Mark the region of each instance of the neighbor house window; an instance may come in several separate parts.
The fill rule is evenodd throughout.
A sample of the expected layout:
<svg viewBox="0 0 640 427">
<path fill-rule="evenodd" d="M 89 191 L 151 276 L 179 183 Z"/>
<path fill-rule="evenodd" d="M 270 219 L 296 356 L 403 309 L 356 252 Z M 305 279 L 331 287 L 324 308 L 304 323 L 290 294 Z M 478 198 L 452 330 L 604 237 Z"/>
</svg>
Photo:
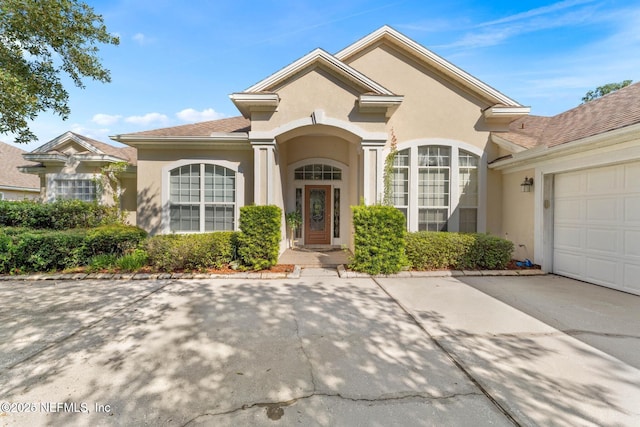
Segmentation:
<svg viewBox="0 0 640 427">
<path fill-rule="evenodd" d="M 91 202 L 96 200 L 96 182 L 91 179 L 55 179 L 55 196 L 57 199 L 76 200 Z"/>
<path fill-rule="evenodd" d="M 479 177 L 478 173 L 479 157 L 471 153 L 454 146 L 438 145 L 423 145 L 408 148 L 398 152 L 394 160 L 393 181 L 393 205 L 407 217 L 407 226 L 410 231 L 449 231 L 472 232 L 477 231 Z"/>
<path fill-rule="evenodd" d="M 169 174 L 170 230 L 174 232 L 204 232 L 230 230 L 234 230 L 235 224 L 236 190 L 236 173 L 232 170 L 222 166 L 211 164 L 190 164 L 170 170 Z"/>
</svg>

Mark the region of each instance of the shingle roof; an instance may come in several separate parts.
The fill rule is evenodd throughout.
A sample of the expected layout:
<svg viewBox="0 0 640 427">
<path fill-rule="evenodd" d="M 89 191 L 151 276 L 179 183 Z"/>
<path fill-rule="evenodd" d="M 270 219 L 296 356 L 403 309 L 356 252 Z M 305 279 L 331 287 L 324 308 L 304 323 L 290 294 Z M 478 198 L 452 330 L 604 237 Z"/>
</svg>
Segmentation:
<svg viewBox="0 0 640 427">
<path fill-rule="evenodd" d="M 137 149 L 130 147 L 116 147 L 90 138 L 76 133 L 72 133 L 77 137 L 92 145 L 106 154 L 116 157 L 120 158 L 129 162 L 130 164 L 135 165 L 137 164 Z"/>
<path fill-rule="evenodd" d="M 0 186 L 5 186 L 29 188 L 39 189 L 40 185 L 40 181 L 37 176 L 20 172 L 17 168 L 19 166 L 31 166 L 37 164 L 23 159 L 22 155 L 25 151 L 13 146 L 0 142 L 0 157 L 2 165 L 0 168 Z"/>
<path fill-rule="evenodd" d="M 180 136 L 209 136 L 213 133 L 223 133 L 246 132 L 250 131 L 250 120 L 240 116 L 228 118 L 184 125 L 132 133 L 127 135 L 144 136 L 159 136 L 163 137 Z"/>
<path fill-rule="evenodd" d="M 552 117 L 528 116 L 516 120 L 510 124 L 508 132 L 495 134 L 498 136 L 526 148 L 531 148 L 539 145 L 554 146 L 596 135 L 635 124 L 640 123 L 640 81 L 596 100 L 588 102 L 572 109 Z"/>
</svg>

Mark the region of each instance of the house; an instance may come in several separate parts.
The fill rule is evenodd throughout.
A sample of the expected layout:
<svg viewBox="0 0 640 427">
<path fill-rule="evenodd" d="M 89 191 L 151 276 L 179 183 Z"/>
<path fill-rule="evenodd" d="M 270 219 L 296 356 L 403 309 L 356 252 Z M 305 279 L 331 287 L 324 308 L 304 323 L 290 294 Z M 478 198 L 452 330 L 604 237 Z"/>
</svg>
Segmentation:
<svg viewBox="0 0 640 427">
<path fill-rule="evenodd" d="M 115 147 L 73 132 L 67 132 L 28 153 L 23 153 L 22 157 L 31 164 L 18 168 L 24 173 L 36 175 L 43 184 L 39 197 L 46 202 L 58 199 L 76 199 L 86 201 L 97 201 L 107 204 L 113 204 L 116 199 L 125 215 L 126 222 L 136 224 L 136 150 L 130 147 Z M 117 184 L 105 182 L 103 168 L 116 164 L 123 164 L 122 170 L 117 174 Z M 120 193 L 114 200 L 114 192 Z"/>
<path fill-rule="evenodd" d="M 33 199 L 38 197 L 40 193 L 40 181 L 37 177 L 23 173 L 18 170 L 18 166 L 26 164 L 21 155 L 24 151 L 16 147 L 0 142 L 0 157 L 3 166 L 0 170 L 0 200 L 16 200 Z"/>
<path fill-rule="evenodd" d="M 303 214 L 303 226 L 296 237 L 300 246 L 353 246 L 350 206 L 362 202 L 370 204 L 383 200 L 385 160 L 394 141 L 397 145 L 392 174 L 393 204 L 405 214 L 408 231 L 431 230 L 491 233 L 514 241 L 517 258 L 529 258 L 546 270 L 640 295 L 640 206 L 640 85 L 636 84 L 553 117 L 529 116 L 530 109 L 481 81 L 386 25 L 333 55 L 318 48 L 243 91 L 229 95 L 241 114 L 232 118 L 113 136 L 114 140 L 137 148 L 137 224 L 151 233 L 187 233 L 238 229 L 239 207 L 250 204 L 275 204 L 287 212 L 297 210 Z M 284 217 L 281 250 L 286 248 Z"/>
</svg>

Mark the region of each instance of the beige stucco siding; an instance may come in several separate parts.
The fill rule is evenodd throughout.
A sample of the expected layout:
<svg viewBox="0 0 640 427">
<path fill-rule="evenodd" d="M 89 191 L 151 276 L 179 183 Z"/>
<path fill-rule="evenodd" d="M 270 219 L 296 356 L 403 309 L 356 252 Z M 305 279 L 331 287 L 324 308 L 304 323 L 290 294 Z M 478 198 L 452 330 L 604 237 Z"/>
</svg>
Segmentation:
<svg viewBox="0 0 640 427">
<path fill-rule="evenodd" d="M 317 110 L 321 110 L 329 117 L 355 123 L 365 131 L 376 132 L 384 131 L 384 121 L 381 117 L 359 113 L 356 104 L 358 97 L 365 89 L 353 87 L 331 74 L 320 66 L 316 66 L 290 80 L 285 81 L 281 86 L 275 89 L 281 99 L 276 111 L 266 120 L 255 120 L 257 116 L 252 117 L 252 131 L 269 131 L 299 119 L 309 117 Z"/>
<path fill-rule="evenodd" d="M 25 191 L 8 188 L 0 188 L 0 194 L 2 194 L 2 197 L 0 197 L 0 200 L 23 200 L 27 199 L 31 200 L 36 199 L 40 197 L 40 193 L 36 191 Z"/>
<path fill-rule="evenodd" d="M 162 213 L 162 196 L 163 168 L 181 160 L 192 160 L 196 162 L 200 160 L 214 161 L 219 160 L 239 163 L 239 171 L 244 177 L 244 200 L 237 200 L 242 205 L 252 203 L 254 194 L 253 151 L 249 149 L 232 150 L 198 149 L 189 149 L 179 150 L 174 148 L 163 149 L 138 147 L 137 207 L 137 225 L 152 234 L 159 233 L 161 229 Z"/>
<path fill-rule="evenodd" d="M 367 51 L 353 60 L 348 64 L 396 94 L 405 96 L 402 104 L 389 120 L 388 127 L 393 128 L 399 142 L 423 138 L 444 138 L 457 140 L 472 144 L 483 150 L 487 144 L 489 132 L 482 118 L 482 109 L 488 105 L 396 50 L 383 45 Z"/>
<path fill-rule="evenodd" d="M 514 258 L 521 260 L 527 258 L 534 260 L 534 225 L 533 221 L 534 203 L 534 195 L 533 191 L 529 193 L 523 192 L 521 186 L 525 176 L 534 176 L 534 169 L 505 174 L 502 177 L 504 202 L 502 212 L 502 237 L 506 238 L 512 241 L 515 247 Z"/>
</svg>

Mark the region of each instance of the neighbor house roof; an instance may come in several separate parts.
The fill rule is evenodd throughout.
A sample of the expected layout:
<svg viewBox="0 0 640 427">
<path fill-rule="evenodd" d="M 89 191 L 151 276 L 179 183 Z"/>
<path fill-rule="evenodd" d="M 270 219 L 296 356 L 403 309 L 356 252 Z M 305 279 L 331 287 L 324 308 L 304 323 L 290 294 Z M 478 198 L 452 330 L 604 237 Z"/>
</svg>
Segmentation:
<svg viewBox="0 0 640 427">
<path fill-rule="evenodd" d="M 19 148 L 0 142 L 0 159 L 2 159 L 2 166 L 0 169 L 0 188 L 15 187 L 21 189 L 31 189 L 39 191 L 40 181 L 38 177 L 20 172 L 17 166 L 35 165 L 35 163 L 25 161 L 22 156 L 25 152 Z"/>
<path fill-rule="evenodd" d="M 640 123 L 640 82 L 639 82 L 594 100 L 552 117 L 528 116 L 513 121 L 509 126 L 509 132 L 494 134 L 498 137 L 528 149 L 538 146 L 552 147 Z"/>
</svg>

